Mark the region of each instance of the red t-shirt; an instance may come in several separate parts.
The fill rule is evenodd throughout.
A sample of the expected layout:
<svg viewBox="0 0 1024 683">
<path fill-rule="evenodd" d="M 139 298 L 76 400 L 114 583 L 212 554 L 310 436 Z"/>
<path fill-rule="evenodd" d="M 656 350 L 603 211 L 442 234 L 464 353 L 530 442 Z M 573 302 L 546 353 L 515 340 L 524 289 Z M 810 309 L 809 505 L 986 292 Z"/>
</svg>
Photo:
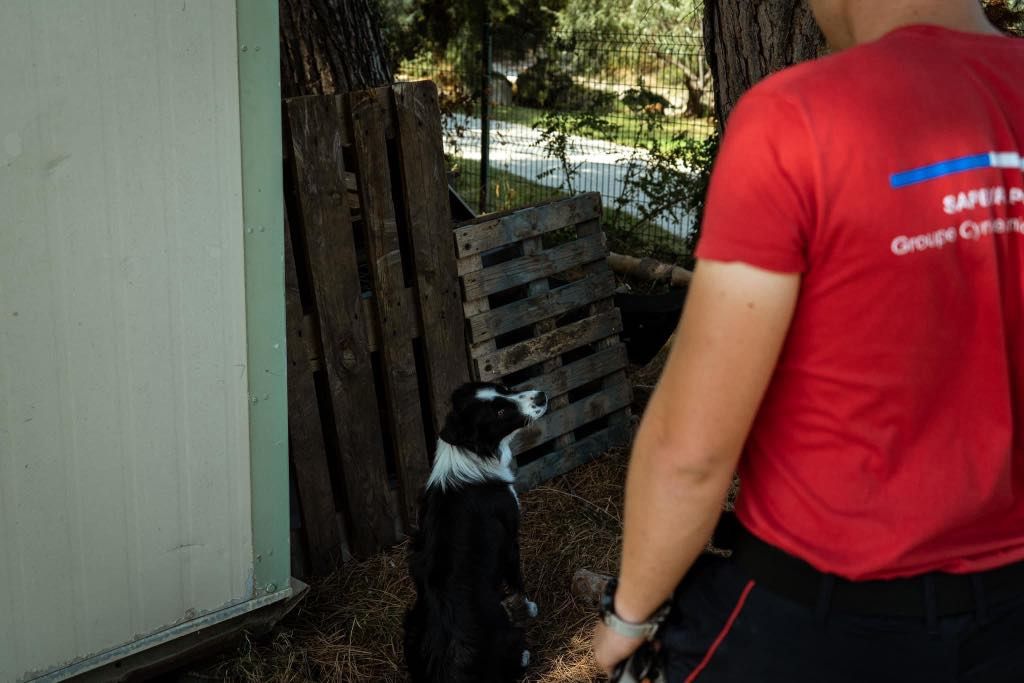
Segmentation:
<svg viewBox="0 0 1024 683">
<path fill-rule="evenodd" d="M 936 570 L 960 573 L 991 568 L 1024 559 L 1024 143 L 1024 40 L 912 25 L 892 32 L 878 41 L 783 71 L 763 81 L 744 96 L 731 116 L 712 177 L 698 259 L 738 261 L 774 271 L 803 273 L 795 317 L 741 460 L 738 517 L 752 533 L 823 570 L 856 580 L 890 578 Z"/>
</svg>

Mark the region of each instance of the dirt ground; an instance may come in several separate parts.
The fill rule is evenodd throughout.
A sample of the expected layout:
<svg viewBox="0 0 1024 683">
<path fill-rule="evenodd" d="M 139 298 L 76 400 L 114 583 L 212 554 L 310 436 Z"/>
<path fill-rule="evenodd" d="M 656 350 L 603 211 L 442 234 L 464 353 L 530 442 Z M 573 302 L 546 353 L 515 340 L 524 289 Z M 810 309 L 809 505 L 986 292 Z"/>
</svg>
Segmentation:
<svg viewBox="0 0 1024 683">
<path fill-rule="evenodd" d="M 315 582 L 301 606 L 282 622 L 268 640 L 245 643 L 240 649 L 189 673 L 188 680 L 266 681 L 281 682 L 317 681 L 404 682 L 401 620 L 414 595 L 405 566 L 405 544 L 361 562 L 348 564 L 335 573 Z M 628 453 L 620 448 L 568 474 L 555 479 L 523 495 L 521 540 L 523 568 L 528 590 L 541 609 L 528 634 L 533 659 L 526 680 L 531 683 L 589 682 L 602 680 L 588 658 L 589 634 L 597 615 L 571 595 L 570 582 L 579 567 L 614 574 L 618 561 L 623 487 Z"/>
</svg>

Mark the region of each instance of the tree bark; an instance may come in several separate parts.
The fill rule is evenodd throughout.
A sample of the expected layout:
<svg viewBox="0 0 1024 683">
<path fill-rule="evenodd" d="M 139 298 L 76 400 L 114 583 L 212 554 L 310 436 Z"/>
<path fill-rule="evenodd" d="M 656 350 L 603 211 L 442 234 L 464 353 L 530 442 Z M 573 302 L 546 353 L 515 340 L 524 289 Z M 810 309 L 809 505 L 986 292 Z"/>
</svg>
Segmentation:
<svg viewBox="0 0 1024 683">
<path fill-rule="evenodd" d="M 705 46 L 714 79 L 716 117 L 720 128 L 724 126 L 729 114 L 742 94 L 759 80 L 784 67 L 819 56 L 825 49 L 824 38 L 814 21 L 810 10 L 802 0 L 705 0 L 704 21 L 704 34 Z"/>
<path fill-rule="evenodd" d="M 381 33 L 379 12 L 375 0 L 280 0 L 280 31 L 282 94 L 284 98 L 315 94 L 331 94 L 371 88 L 391 84 L 393 77 L 387 50 Z"/>
</svg>

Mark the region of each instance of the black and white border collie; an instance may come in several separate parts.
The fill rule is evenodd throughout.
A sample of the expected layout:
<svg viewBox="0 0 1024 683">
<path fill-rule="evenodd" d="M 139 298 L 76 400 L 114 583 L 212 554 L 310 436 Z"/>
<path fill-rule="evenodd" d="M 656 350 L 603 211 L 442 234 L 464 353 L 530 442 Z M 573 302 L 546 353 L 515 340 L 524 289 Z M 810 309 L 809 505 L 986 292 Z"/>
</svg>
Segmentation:
<svg viewBox="0 0 1024 683">
<path fill-rule="evenodd" d="M 518 680 L 529 661 L 524 629 L 513 622 L 502 602 L 507 598 L 524 600 L 527 614 L 536 616 L 537 606 L 525 598 L 518 541 L 519 505 L 513 485 L 511 439 L 515 433 L 546 412 L 548 402 L 543 391 L 514 392 L 504 386 L 491 383 L 469 383 L 458 388 L 451 397 L 452 407 L 438 440 L 433 466 L 420 502 L 419 528 L 412 542 L 408 565 L 418 597 L 405 617 L 405 658 L 413 683 L 503 683 Z"/>
</svg>

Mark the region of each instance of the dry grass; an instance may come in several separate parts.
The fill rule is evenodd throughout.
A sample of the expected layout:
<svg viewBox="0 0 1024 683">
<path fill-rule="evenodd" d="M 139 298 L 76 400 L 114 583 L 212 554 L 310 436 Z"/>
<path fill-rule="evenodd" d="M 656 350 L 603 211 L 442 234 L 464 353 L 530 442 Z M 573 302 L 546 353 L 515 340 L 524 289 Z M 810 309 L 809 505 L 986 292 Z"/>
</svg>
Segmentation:
<svg viewBox="0 0 1024 683">
<path fill-rule="evenodd" d="M 596 615 L 574 599 L 569 589 L 574 571 L 582 567 L 613 575 L 618 563 L 623 487 L 627 457 L 626 450 L 616 450 L 593 462 L 522 495 L 521 551 L 528 592 L 541 609 L 528 634 L 533 660 L 526 681 L 533 683 L 591 682 L 601 680 L 589 658 L 589 634 Z M 303 605 L 282 623 L 268 642 L 250 643 L 195 676 L 208 679 L 253 682 L 346 681 L 404 681 L 401 618 L 414 596 L 405 565 L 404 545 L 362 562 L 350 564 L 314 584 Z"/>
</svg>

